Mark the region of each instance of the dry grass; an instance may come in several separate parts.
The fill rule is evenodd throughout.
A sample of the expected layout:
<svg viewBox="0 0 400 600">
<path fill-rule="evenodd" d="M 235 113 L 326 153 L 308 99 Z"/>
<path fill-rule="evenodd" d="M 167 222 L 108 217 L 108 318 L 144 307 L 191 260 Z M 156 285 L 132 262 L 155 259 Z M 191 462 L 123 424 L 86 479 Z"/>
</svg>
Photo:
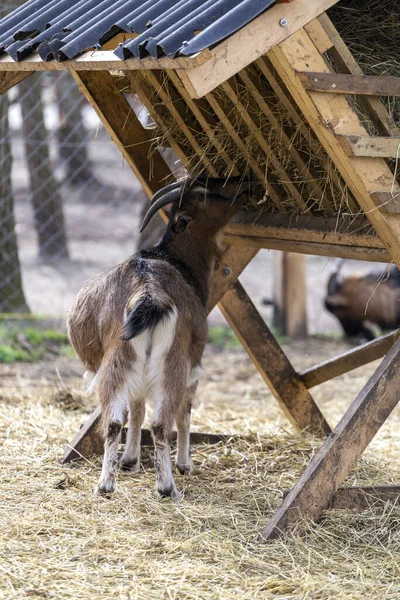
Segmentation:
<svg viewBox="0 0 400 600">
<path fill-rule="evenodd" d="M 207 402 L 195 413 L 195 429 L 246 433 L 245 439 L 222 446 L 199 447 L 194 451 L 195 473 L 187 479 L 177 475 L 178 484 L 184 489 L 185 498 L 177 504 L 157 498 L 154 491 L 154 473 L 150 449 L 145 450 L 140 476 L 121 474 L 118 491 L 111 499 L 95 497 L 92 492 L 99 474 L 100 461 L 96 459 L 65 467 L 57 464 L 65 442 L 70 439 L 91 408 L 86 404 L 78 411 L 70 399 L 65 406 L 55 394 L 62 380 L 69 390 L 78 385 L 79 366 L 70 359 L 57 359 L 58 377 L 53 365 L 8 366 L 2 374 L 0 425 L 2 439 L 0 505 L 1 534 L 0 559 L 0 597 L 8 599 L 40 598 L 91 599 L 246 598 L 315 599 L 400 598 L 399 572 L 400 550 L 400 508 L 387 507 L 384 511 L 369 510 L 360 515 L 339 511 L 326 513 L 322 524 L 313 527 L 305 537 L 292 536 L 263 546 L 258 539 L 258 533 L 280 501 L 282 489 L 292 486 L 318 445 L 316 440 L 294 434 L 242 351 L 207 355 L 205 362 L 207 376 L 199 395 Z M 389 483 L 398 480 L 398 417 L 393 416 L 348 483 Z M 338 418 L 373 369 L 373 365 L 321 387 L 315 397 L 332 422 Z M 296 365 L 304 367 L 339 350 L 333 342 L 312 341 L 288 348 Z"/>
</svg>

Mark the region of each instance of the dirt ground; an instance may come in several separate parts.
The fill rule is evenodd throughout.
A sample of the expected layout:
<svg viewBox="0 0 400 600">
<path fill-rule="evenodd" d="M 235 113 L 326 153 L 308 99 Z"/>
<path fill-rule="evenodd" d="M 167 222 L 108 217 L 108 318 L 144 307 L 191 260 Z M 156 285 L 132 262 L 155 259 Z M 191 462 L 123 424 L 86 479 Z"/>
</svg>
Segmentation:
<svg viewBox="0 0 400 600">
<path fill-rule="evenodd" d="M 264 546 L 257 536 L 281 501 L 282 490 L 292 486 L 321 442 L 294 432 L 243 350 L 224 352 L 208 346 L 204 361 L 206 376 L 199 389 L 200 406 L 194 411 L 193 430 L 240 434 L 243 439 L 217 446 L 193 447 L 195 470 L 190 477 L 176 477 L 185 497 L 178 504 L 156 498 L 154 487 L 154 468 L 151 449 L 143 452 L 141 472 L 136 476 L 120 474 L 118 490 L 112 498 L 99 498 L 92 493 L 100 471 L 100 459 L 91 459 L 62 467 L 58 462 L 65 448 L 93 408 L 93 400 L 81 394 L 81 366 L 76 358 L 59 357 L 51 361 L 28 364 L 0 365 L 0 598 L 7 600 L 44 599 L 132 600 L 271 598 L 283 600 L 324 599 L 398 599 L 400 595 L 400 560 L 400 508 L 368 509 L 360 515 L 344 511 L 327 511 L 321 524 L 313 526 L 305 537 L 294 535 Z M 396 410 L 350 478 L 348 484 L 387 484 L 400 481 L 399 414 Z M 315 389 L 314 398 L 332 426 L 336 423 L 377 365 L 371 364 Z M 346 343 L 312 338 L 306 342 L 296 342 L 284 347 L 297 369 L 304 369 L 349 347 Z"/>
</svg>

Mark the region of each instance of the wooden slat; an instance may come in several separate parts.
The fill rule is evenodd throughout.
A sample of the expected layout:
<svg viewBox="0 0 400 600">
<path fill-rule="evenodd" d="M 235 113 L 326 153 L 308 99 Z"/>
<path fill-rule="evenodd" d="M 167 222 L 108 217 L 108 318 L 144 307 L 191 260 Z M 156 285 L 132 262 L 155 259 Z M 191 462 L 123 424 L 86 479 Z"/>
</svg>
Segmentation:
<svg viewBox="0 0 400 600">
<path fill-rule="evenodd" d="M 215 89 L 219 85 L 264 54 L 270 49 L 281 42 L 336 3 L 338 0 L 297 0 L 292 3 L 278 5 L 274 6 L 214 48 L 211 52 L 212 57 L 207 66 L 203 65 L 199 67 L 180 71 L 179 75 L 188 91 L 193 97 L 201 97 Z M 282 19 L 286 20 L 287 26 L 280 25 Z"/>
<path fill-rule="evenodd" d="M 269 54 L 270 59 L 315 132 L 340 171 L 349 188 L 377 233 L 388 249 L 393 259 L 400 265 L 400 221 L 393 215 L 378 210 L 369 194 L 378 191 L 398 192 L 400 188 L 393 180 L 393 175 L 383 159 L 348 157 L 333 133 L 332 127 L 338 135 L 352 133 L 359 135 L 366 135 L 366 130 L 361 124 L 355 112 L 345 95 L 339 94 L 332 96 L 318 92 L 307 92 L 298 75 L 298 71 L 322 72 L 329 69 L 323 58 L 318 52 L 305 30 L 295 34 L 278 47 L 274 48 Z"/>
<path fill-rule="evenodd" d="M 191 111 L 210 141 L 210 145 L 213 145 L 218 154 L 225 163 L 229 170 L 229 175 L 239 175 L 239 172 L 234 162 L 225 151 L 225 149 L 215 134 L 214 129 L 217 123 L 213 123 L 213 126 L 209 124 L 210 115 L 206 115 L 205 110 L 204 113 L 199 105 L 200 101 L 196 101 L 192 100 L 186 89 L 183 85 L 177 74 L 173 70 L 169 70 L 168 74 L 175 87 L 185 101 L 187 106 Z"/>
<path fill-rule="evenodd" d="M 144 77 L 141 77 L 136 74 L 134 77 L 128 73 L 127 76 L 131 83 L 132 89 L 137 95 L 142 103 L 145 107 L 153 120 L 163 132 L 165 139 L 164 145 L 167 145 L 172 148 L 182 165 L 187 169 L 189 168 L 189 157 L 184 152 L 182 148 L 173 136 L 173 132 L 160 114 L 158 104 L 155 105 L 152 100 L 153 91 Z"/>
<path fill-rule="evenodd" d="M 258 127 L 254 122 L 241 101 L 238 95 L 229 82 L 223 82 L 220 87 L 222 88 L 232 103 L 234 109 L 239 115 L 248 128 L 250 133 L 257 142 L 265 154 L 268 163 L 270 163 L 277 176 L 279 181 L 287 191 L 290 197 L 292 197 L 300 208 L 304 211 L 307 207 L 298 189 L 292 182 L 289 176 L 276 157 L 270 146 Z"/>
<path fill-rule="evenodd" d="M 400 137 L 375 137 L 355 135 L 348 134 L 350 135 L 343 135 L 338 137 L 344 148 L 348 153 L 349 156 L 359 156 L 385 158 L 398 158 L 400 155 Z"/>
<path fill-rule="evenodd" d="M 225 230 L 226 233 L 254 237 L 274 238 L 285 240 L 292 240 L 302 242 L 312 242 L 326 244 L 352 246 L 363 248 L 385 249 L 384 243 L 375 235 L 368 233 L 369 222 L 357 219 L 342 224 L 337 219 L 314 216 L 300 215 L 295 218 L 280 214 L 271 214 L 267 211 L 256 213 L 248 211 L 240 211 L 232 220 Z"/>
<path fill-rule="evenodd" d="M 368 445 L 400 400 L 399 390 L 400 380 L 400 340 L 397 340 L 378 368 L 347 411 L 337 426 L 316 454 L 297 482 L 262 532 L 263 539 L 279 538 L 288 528 L 295 527 L 298 534 L 307 527 L 307 522 L 315 521 L 319 518 L 340 485 L 349 474 Z"/>
<path fill-rule="evenodd" d="M 154 88 L 159 98 L 170 113 L 175 124 L 179 127 L 185 138 L 190 144 L 198 160 L 203 163 L 204 166 L 209 174 L 214 177 L 218 177 L 218 173 L 211 163 L 206 154 L 202 150 L 195 136 L 185 121 L 184 117 L 179 112 L 175 104 L 167 90 L 167 81 L 160 81 L 159 77 L 150 71 L 147 71 L 144 75 L 149 82 Z"/>
<path fill-rule="evenodd" d="M 244 143 L 233 126 L 223 108 L 212 93 L 206 95 L 206 99 L 228 133 L 242 154 L 247 155 L 246 147 Z M 249 160 L 249 165 L 257 178 L 267 190 L 269 196 L 273 202 L 280 210 L 285 212 L 278 194 L 270 183 L 266 180 L 266 175 L 255 160 Z"/>
<path fill-rule="evenodd" d="M 379 209 L 389 213 L 398 214 L 400 213 L 400 190 L 395 193 L 385 191 L 387 192 L 377 192 L 371 193 L 371 198 Z"/>
<path fill-rule="evenodd" d="M 22 72 L 16 71 L 9 72 L 0 72 L 0 95 L 6 92 L 19 83 L 28 77 L 34 72 L 30 71 Z"/>
<path fill-rule="evenodd" d="M 107 71 L 81 71 L 72 73 L 81 90 L 96 112 L 116 145 L 129 165 L 135 173 L 147 194 L 151 197 L 155 192 L 166 184 L 166 179 L 171 178 L 171 173 L 164 161 L 160 160 L 153 161 L 150 157 L 152 152 L 152 133 L 143 128 L 117 84 L 117 80 Z M 123 79 L 118 82 L 123 87 Z"/>
<path fill-rule="evenodd" d="M 244 347 L 289 420 L 296 428 L 309 430 L 318 435 L 329 433 L 330 428 L 308 391 L 248 296 L 238 280 L 224 295 L 218 306 L 236 335 Z"/>
<path fill-rule="evenodd" d="M 327 52 L 330 58 L 341 72 L 362 75 L 363 71 L 353 56 L 326 13 L 322 13 L 317 19 L 334 45 Z M 400 135 L 400 131 L 396 126 L 382 102 L 377 97 L 359 96 L 357 99 L 362 108 L 370 118 L 378 132 L 382 135 Z"/>
<path fill-rule="evenodd" d="M 305 185 L 310 191 L 315 196 L 328 212 L 328 214 L 332 212 L 332 207 L 325 197 L 324 193 L 320 186 L 311 173 L 309 167 L 296 148 L 282 126 L 274 115 L 263 96 L 262 93 L 264 91 L 260 81 L 255 82 L 249 73 L 244 70 L 239 73 L 238 77 L 242 80 L 248 90 L 251 94 L 266 118 L 279 137 L 280 141 L 287 151 L 298 169 L 301 175 Z"/>
<path fill-rule="evenodd" d="M 239 234 L 226 233 L 224 238 L 225 242 L 238 248 L 242 247 L 260 250 L 261 249 L 277 250 L 287 252 L 328 257 L 377 262 L 390 262 L 391 258 L 387 250 L 364 247 L 356 247 L 349 245 L 338 245 L 308 241 L 291 240 L 285 239 L 250 236 Z"/>
<path fill-rule="evenodd" d="M 336 492 L 326 508 L 331 509 L 354 510 L 359 512 L 373 508 L 382 508 L 388 503 L 396 505 L 400 503 L 400 486 L 390 485 L 385 486 L 366 486 L 340 487 Z M 290 493 L 290 489 L 283 492 L 283 499 Z"/>
<path fill-rule="evenodd" d="M 60 462 L 66 464 L 72 461 L 91 456 L 102 455 L 104 450 L 103 439 L 92 429 L 98 427 L 100 420 L 100 409 L 96 409 L 71 443 Z M 191 445 L 195 445 L 206 444 L 211 445 L 229 441 L 233 437 L 229 435 L 208 433 L 196 432 L 190 432 L 190 441 Z M 150 429 L 141 429 L 141 446 L 153 446 L 153 441 L 152 434 Z M 126 441 L 127 429 L 122 429 L 121 442 L 123 445 Z M 177 437 L 177 433 L 173 432 L 171 438 L 171 442 L 176 442 Z"/>
<path fill-rule="evenodd" d="M 89 51 L 84 53 L 76 59 L 59 62 L 54 60 L 48 61 L 43 61 L 38 54 L 34 54 L 16 63 L 10 56 L 4 56 L 0 58 L 0 71 L 93 71 L 116 70 L 128 71 L 133 70 L 179 69 L 194 68 L 203 64 L 212 58 L 209 50 L 205 50 L 193 57 L 182 57 L 173 59 L 165 57 L 159 59 L 147 58 L 143 59 L 131 58 L 126 60 L 122 60 L 109 50 L 100 50 L 98 51 Z"/>
<path fill-rule="evenodd" d="M 364 344 L 356 348 L 351 349 L 334 358 L 330 359 L 300 373 L 300 377 L 308 389 L 332 379 L 373 361 L 383 357 L 391 348 L 399 336 L 400 332 L 396 330 Z"/>
<path fill-rule="evenodd" d="M 346 94 L 368 95 L 377 96 L 400 96 L 400 77 L 345 74 L 316 72 L 299 72 L 298 75 L 304 86 L 307 90 L 311 91 Z"/>
<path fill-rule="evenodd" d="M 342 193 L 343 183 L 332 167 L 332 163 L 327 157 L 325 152 L 319 141 L 315 139 L 313 133 L 306 124 L 302 117 L 298 113 L 292 102 L 288 93 L 282 86 L 273 72 L 267 57 L 262 57 L 255 62 L 257 66 L 268 81 L 277 97 L 288 113 L 288 114 L 313 154 L 317 157 L 321 164 L 327 175 L 327 179 L 331 180 L 338 194 Z M 349 207 L 353 212 L 357 212 L 358 207 L 351 196 L 348 198 Z"/>
</svg>

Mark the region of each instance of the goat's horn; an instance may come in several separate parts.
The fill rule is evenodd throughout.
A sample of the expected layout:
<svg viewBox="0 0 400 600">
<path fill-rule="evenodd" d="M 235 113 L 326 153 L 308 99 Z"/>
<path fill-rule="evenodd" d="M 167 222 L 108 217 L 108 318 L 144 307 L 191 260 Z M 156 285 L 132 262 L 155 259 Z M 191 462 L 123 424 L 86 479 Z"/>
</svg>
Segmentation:
<svg viewBox="0 0 400 600">
<path fill-rule="evenodd" d="M 154 194 L 152 199 L 152 203 L 156 202 L 158 199 L 168 192 L 180 188 L 185 184 L 185 180 L 181 181 L 176 181 L 164 187 L 159 190 Z"/>
<path fill-rule="evenodd" d="M 181 196 L 181 185 L 179 188 L 175 188 L 170 190 L 165 193 L 154 202 L 150 207 L 144 218 L 140 231 L 142 233 L 152 218 L 160 209 L 168 204 L 173 203 L 179 200 Z"/>
</svg>

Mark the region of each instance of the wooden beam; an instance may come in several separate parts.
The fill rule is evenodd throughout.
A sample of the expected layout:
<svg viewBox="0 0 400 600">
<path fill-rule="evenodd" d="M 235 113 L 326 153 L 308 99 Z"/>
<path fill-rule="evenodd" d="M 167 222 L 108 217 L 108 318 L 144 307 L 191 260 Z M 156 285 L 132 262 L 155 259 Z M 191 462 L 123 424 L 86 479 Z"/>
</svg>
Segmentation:
<svg viewBox="0 0 400 600">
<path fill-rule="evenodd" d="M 356 247 L 349 245 L 321 243 L 310 241 L 305 241 L 263 237 L 257 236 L 248 236 L 238 233 L 226 233 L 224 239 L 226 243 L 236 247 L 245 247 L 259 250 L 263 249 L 276 250 L 293 253 L 338 258 L 357 260 L 376 262 L 391 262 L 391 257 L 386 249 L 363 247 Z"/>
<path fill-rule="evenodd" d="M 63 464 L 89 456 L 102 455 L 104 450 L 104 446 L 102 438 L 98 435 L 88 435 L 88 428 L 94 425 L 98 427 L 100 420 L 100 415 L 98 408 L 92 414 L 90 418 L 81 429 L 78 434 L 67 448 L 63 457 L 60 462 Z M 197 432 L 190 432 L 190 441 L 191 445 L 209 444 L 207 445 L 217 444 L 221 442 L 225 443 L 233 437 L 229 435 Z M 150 429 L 141 429 L 141 446 L 153 446 L 153 441 L 152 434 Z M 125 427 L 122 431 L 121 440 L 122 445 L 126 442 L 127 430 Z M 171 438 L 171 442 L 176 442 L 177 437 L 177 433 L 173 432 Z"/>
<path fill-rule="evenodd" d="M 156 155 L 155 161 L 152 159 L 153 147 L 152 133 L 144 129 L 131 108 L 121 89 L 126 85 L 129 92 L 128 82 L 123 77 L 119 80 L 107 71 L 82 71 L 72 73 L 81 90 L 95 110 L 112 139 L 135 174 L 149 197 L 166 184 L 171 177 L 171 173 L 165 162 Z"/>
<path fill-rule="evenodd" d="M 87 51 L 75 59 L 58 62 L 57 60 L 44 61 L 35 53 L 28 57 L 16 63 L 10 56 L 4 56 L 0 58 L 0 71 L 93 71 L 116 70 L 126 71 L 137 70 L 170 69 L 177 69 L 196 68 L 211 59 L 211 54 L 209 50 L 205 50 L 198 54 L 192 57 L 181 57 L 172 59 L 165 57 L 159 59 L 147 58 L 141 59 L 133 58 L 122 60 L 109 50 Z"/>
<path fill-rule="evenodd" d="M 307 336 L 308 332 L 307 320 L 306 267 L 306 260 L 304 255 L 285 252 L 281 252 L 276 255 L 274 265 L 274 310 L 273 325 L 284 335 L 296 338 L 303 338 Z"/>
<path fill-rule="evenodd" d="M 349 156 L 377 157 L 380 158 L 398 158 L 400 155 L 400 137 L 375 137 L 347 134 L 349 135 L 342 135 L 337 137 L 342 144 Z"/>
<path fill-rule="evenodd" d="M 338 0 L 297 0 L 292 3 L 275 5 L 257 18 L 211 50 L 211 58 L 208 65 L 204 65 L 191 69 L 187 69 L 178 73 L 190 95 L 194 98 L 199 98 L 210 92 L 275 46 L 280 43 L 336 3 Z"/>
<path fill-rule="evenodd" d="M 298 429 L 306 429 L 319 435 L 329 433 L 330 428 L 308 391 L 248 296 L 238 280 L 224 295 L 219 305 L 221 311 L 272 392 L 291 423 Z"/>
<path fill-rule="evenodd" d="M 384 192 L 377 192 L 371 193 L 371 197 L 374 202 L 376 207 L 383 211 L 390 213 L 399 214 L 400 212 L 400 192 L 398 191 L 394 193 L 386 191 Z"/>
<path fill-rule="evenodd" d="M 364 344 L 356 348 L 351 349 L 334 358 L 330 359 L 319 364 L 300 373 L 300 377 L 308 389 L 325 382 L 373 361 L 383 357 L 391 348 L 399 336 L 400 332 L 396 330 Z"/>
<path fill-rule="evenodd" d="M 400 187 L 393 180 L 393 175 L 383 159 L 373 158 L 348 157 L 334 134 L 347 134 L 366 135 L 366 130 L 361 124 L 353 108 L 349 103 L 345 95 L 339 94 L 332 96 L 319 92 L 307 92 L 298 74 L 299 71 L 322 72 L 330 70 L 306 32 L 302 29 L 282 44 L 269 52 L 269 57 L 277 71 L 328 153 L 338 168 L 346 183 L 378 235 L 386 246 L 395 262 L 400 265 L 400 221 L 397 216 L 377 210 L 374 202 L 370 194 L 377 191 L 400 192 Z"/>
<path fill-rule="evenodd" d="M 340 72 L 362 75 L 363 71 L 336 29 L 326 13 L 322 13 L 317 19 L 332 42 L 332 48 L 327 50 L 327 54 Z M 372 121 L 379 134 L 384 135 L 400 135 L 400 131 L 396 126 L 391 116 L 389 116 L 387 109 L 377 97 L 359 96 L 357 99 L 360 105 Z M 315 41 L 308 29 L 309 36 Z"/>
<path fill-rule="evenodd" d="M 345 74 L 317 72 L 299 72 L 298 75 L 306 90 L 312 91 L 345 94 L 350 94 L 380 96 L 400 96 L 400 77 Z"/>
<path fill-rule="evenodd" d="M 400 380 L 400 339 L 398 339 L 375 372 L 345 414 L 337 426 L 316 454 L 297 482 L 262 532 L 262 538 L 269 539 L 280 537 L 288 528 L 295 527 L 298 534 L 307 527 L 307 522 L 317 521 L 340 485 L 349 474 L 368 445 L 400 400 L 399 390 Z"/>
<path fill-rule="evenodd" d="M 0 95 L 6 92 L 19 83 L 31 75 L 32 71 L 21 72 L 17 71 L 13 71 L 9 72 L 0 72 Z"/>
<path fill-rule="evenodd" d="M 384 486 L 366 486 L 340 487 L 336 492 L 326 508 L 329 510 L 333 509 L 352 510 L 359 512 L 373 508 L 379 507 L 383 508 L 388 503 L 396 505 L 400 503 L 400 486 L 392 485 Z M 283 499 L 290 493 L 290 489 L 283 492 Z"/>
</svg>

